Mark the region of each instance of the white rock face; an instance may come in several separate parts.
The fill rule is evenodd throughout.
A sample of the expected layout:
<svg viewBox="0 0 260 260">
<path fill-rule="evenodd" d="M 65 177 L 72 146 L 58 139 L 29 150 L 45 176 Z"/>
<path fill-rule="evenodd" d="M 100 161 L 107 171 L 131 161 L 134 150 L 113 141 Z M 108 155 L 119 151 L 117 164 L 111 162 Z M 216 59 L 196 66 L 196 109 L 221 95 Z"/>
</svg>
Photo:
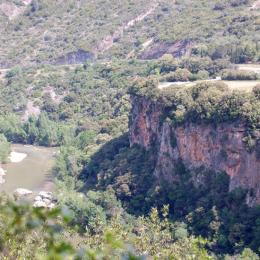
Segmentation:
<svg viewBox="0 0 260 260">
<path fill-rule="evenodd" d="M 48 205 L 48 208 L 51 209 L 55 208 L 56 205 L 53 203 L 52 203 Z"/>
<path fill-rule="evenodd" d="M 46 203 L 43 201 L 35 201 L 33 205 L 33 207 L 38 208 L 47 208 L 48 207 Z"/>
<path fill-rule="evenodd" d="M 19 188 L 15 190 L 13 194 L 16 199 L 22 198 L 23 197 L 27 197 L 27 196 L 32 194 L 33 192 L 27 189 Z"/>
<path fill-rule="evenodd" d="M 0 184 L 4 184 L 5 182 L 5 178 L 4 177 L 6 174 L 4 170 L 0 167 Z"/>
<path fill-rule="evenodd" d="M 51 209 L 55 208 L 57 200 L 53 198 L 53 196 L 51 192 L 48 192 L 42 191 L 35 197 L 34 198 L 33 207 L 38 208 L 46 208 Z M 33 194 L 33 192 L 29 190 L 21 188 L 19 188 L 15 190 L 13 194 L 15 199 L 18 200 L 22 198 L 24 198 L 32 194 Z M 0 182 L 1 180 L 1 174 L 0 176 Z"/>
<path fill-rule="evenodd" d="M 2 176 L 0 176 L 0 184 L 4 184 L 5 182 L 5 178 Z"/>
<path fill-rule="evenodd" d="M 42 199 L 42 197 L 38 195 L 38 197 L 37 195 L 34 199 L 35 203 L 37 201 L 41 201 Z"/>
<path fill-rule="evenodd" d="M 52 193 L 50 192 L 40 191 L 42 192 L 39 192 L 38 196 L 35 197 L 33 207 L 40 208 L 45 208 L 52 209 L 57 205 L 55 205 Z"/>
<path fill-rule="evenodd" d="M 52 193 L 50 192 L 41 191 L 39 194 L 39 196 L 43 198 L 43 199 L 47 199 L 52 200 Z"/>
</svg>

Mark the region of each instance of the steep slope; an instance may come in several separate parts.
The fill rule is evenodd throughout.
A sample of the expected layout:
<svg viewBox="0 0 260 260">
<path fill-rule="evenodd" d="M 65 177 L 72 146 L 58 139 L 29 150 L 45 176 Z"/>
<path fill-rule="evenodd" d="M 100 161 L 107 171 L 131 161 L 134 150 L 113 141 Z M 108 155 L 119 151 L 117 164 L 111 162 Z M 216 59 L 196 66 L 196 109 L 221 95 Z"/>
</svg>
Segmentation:
<svg viewBox="0 0 260 260">
<path fill-rule="evenodd" d="M 159 105 L 143 98 L 132 98 L 133 109 L 130 130 L 130 141 L 131 145 L 137 144 L 142 146 L 149 150 L 155 147 L 158 149 L 156 156 L 157 160 L 154 174 L 159 178 L 172 182 L 176 180 L 174 173 L 179 162 L 182 161 L 184 165 L 191 169 L 198 169 L 202 166 L 217 171 L 225 171 L 230 177 L 230 191 L 241 186 L 252 191 L 248 197 L 248 204 L 260 204 L 260 159 L 256 151 L 248 152 L 246 145 L 243 141 L 247 131 L 244 125 L 230 124 L 220 124 L 216 127 L 208 124 L 199 124 L 193 123 L 182 126 L 174 126 L 168 121 L 161 122 L 161 117 L 163 117 L 164 109 Z M 258 130 L 258 139 L 260 134 Z M 198 179 L 198 182 L 203 181 Z"/>
<path fill-rule="evenodd" d="M 219 172 L 226 172 L 230 177 L 230 190 L 240 187 L 247 189 L 248 193 L 247 203 L 251 205 L 260 203 L 260 158 L 259 154 L 260 148 L 260 118 L 259 114 L 260 104 L 259 99 L 253 97 L 248 94 L 242 99 L 240 95 L 233 94 L 227 90 L 220 89 L 224 86 L 196 86 L 194 90 L 172 90 L 174 94 L 167 93 L 172 96 L 169 102 L 155 101 L 150 97 L 132 96 L 132 110 L 130 124 L 130 142 L 131 146 L 138 144 L 146 149 L 155 151 L 156 165 L 154 171 L 157 178 L 172 182 L 176 181 L 175 171 L 181 161 L 187 168 L 195 170 L 204 167 Z M 200 181 L 200 176 L 197 176 L 195 182 L 203 182 L 203 177 Z M 233 102 L 233 107 L 229 104 Z"/>
<path fill-rule="evenodd" d="M 0 20 L 2 25 L 0 29 L 0 67 L 8 67 L 17 64 L 23 65 L 42 63 L 64 64 L 69 63 L 83 63 L 94 55 L 101 59 L 114 57 L 127 58 L 137 57 L 145 59 L 159 58 L 167 52 L 177 57 L 190 54 L 215 58 L 229 57 L 233 62 L 242 62 L 257 61 L 259 57 L 259 40 L 257 36 L 259 31 L 259 10 L 251 7 L 254 2 L 245 0 L 239 2 L 230 0 L 222 1 L 215 0 L 209 1 L 190 0 L 178 1 L 155 0 L 151 1 L 145 0 L 118 1 L 112 0 L 87 1 L 83 0 L 73 1 L 52 1 L 48 0 L 20 1 L 5 0 L 1 5 L 0 12 Z"/>
<path fill-rule="evenodd" d="M 103 46 L 102 41 L 105 42 L 109 35 L 118 34 L 117 32 L 129 28 L 137 22 L 145 18 L 153 9 L 154 3 L 146 0 L 139 1 L 135 0 L 127 1 L 64 1 L 37 0 L 30 3 L 26 1 L 27 7 L 24 3 L 21 7 L 10 0 L 2 4 L 0 16 L 4 23 L 0 30 L 1 35 L 0 42 L 1 42 L 0 63 L 2 67 L 18 63 L 27 64 L 32 62 L 34 63 L 53 62 L 58 58 L 80 49 L 86 51 L 93 52 L 107 50 L 107 45 Z M 148 8 L 153 8 L 147 14 L 147 6 Z"/>
</svg>

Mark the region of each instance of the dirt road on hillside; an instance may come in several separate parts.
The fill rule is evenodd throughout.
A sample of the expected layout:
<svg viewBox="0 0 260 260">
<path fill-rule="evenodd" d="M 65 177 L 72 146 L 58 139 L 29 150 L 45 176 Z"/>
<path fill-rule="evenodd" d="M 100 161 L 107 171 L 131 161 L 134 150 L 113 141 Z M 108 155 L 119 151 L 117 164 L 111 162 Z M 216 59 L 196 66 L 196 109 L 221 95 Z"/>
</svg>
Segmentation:
<svg viewBox="0 0 260 260">
<path fill-rule="evenodd" d="M 115 41 L 123 37 L 125 31 L 134 26 L 136 23 L 141 22 L 147 17 L 153 13 L 159 5 L 160 4 L 156 1 L 153 1 L 153 2 L 146 12 L 144 12 L 139 15 L 118 28 L 113 33 L 106 36 L 93 48 L 92 52 L 96 54 L 97 55 L 98 53 L 102 53 L 108 50 L 112 47 L 113 47 Z"/>
</svg>

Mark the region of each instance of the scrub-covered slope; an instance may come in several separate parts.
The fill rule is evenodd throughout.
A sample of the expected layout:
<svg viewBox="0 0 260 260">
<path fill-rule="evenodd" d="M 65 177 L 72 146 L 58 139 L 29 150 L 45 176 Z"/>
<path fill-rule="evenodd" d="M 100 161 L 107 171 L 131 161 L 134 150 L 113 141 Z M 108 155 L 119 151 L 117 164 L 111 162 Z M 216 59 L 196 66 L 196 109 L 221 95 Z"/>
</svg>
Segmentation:
<svg viewBox="0 0 260 260">
<path fill-rule="evenodd" d="M 215 58 L 230 57 L 233 62 L 245 62 L 259 60 L 258 48 L 259 40 L 257 36 L 259 32 L 259 11 L 257 7 L 251 8 L 255 1 L 246 0 L 236 1 L 231 0 L 221 1 L 214 0 L 210 1 L 186 0 L 182 1 L 148 0 L 115 1 L 111 0 L 99 1 L 53 1 L 47 0 L 19 1 L 5 0 L 0 6 L 0 20 L 2 25 L 0 29 L 0 66 L 5 67 L 17 64 L 42 63 L 51 62 L 55 64 L 82 63 L 88 59 L 96 57 L 110 57 L 114 56 L 124 58 L 138 57 L 144 59 L 157 58 L 168 52 L 176 56 L 193 54 Z"/>
</svg>

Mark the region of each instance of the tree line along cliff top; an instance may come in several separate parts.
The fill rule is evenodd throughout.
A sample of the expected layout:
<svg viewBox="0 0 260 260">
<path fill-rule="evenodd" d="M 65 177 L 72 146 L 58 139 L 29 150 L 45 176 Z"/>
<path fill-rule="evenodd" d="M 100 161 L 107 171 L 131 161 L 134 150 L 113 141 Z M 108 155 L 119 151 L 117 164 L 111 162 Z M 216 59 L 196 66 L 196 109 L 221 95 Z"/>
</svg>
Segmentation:
<svg viewBox="0 0 260 260">
<path fill-rule="evenodd" d="M 207 81 L 196 84 L 193 86 L 172 86 L 162 90 L 158 89 L 159 80 L 155 77 L 151 77 L 148 79 L 139 79 L 134 83 L 130 89 L 130 94 L 144 98 L 161 105 L 166 117 L 170 118 L 174 124 L 180 124 L 185 122 L 208 123 L 234 122 L 238 121 L 243 123 L 249 127 L 247 128 L 254 132 L 257 138 L 259 138 L 260 120 L 260 84 L 256 85 L 251 92 L 230 89 L 224 82 L 213 82 Z"/>
</svg>

